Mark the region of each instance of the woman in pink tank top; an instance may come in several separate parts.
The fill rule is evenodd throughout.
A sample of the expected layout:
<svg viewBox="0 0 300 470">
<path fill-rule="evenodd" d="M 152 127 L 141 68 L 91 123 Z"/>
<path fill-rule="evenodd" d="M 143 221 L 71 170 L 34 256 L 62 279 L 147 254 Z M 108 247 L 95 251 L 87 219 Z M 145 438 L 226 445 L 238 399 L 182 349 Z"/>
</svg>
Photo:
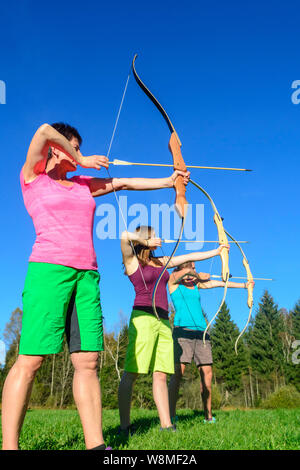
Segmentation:
<svg viewBox="0 0 300 470">
<path fill-rule="evenodd" d="M 82 176 L 67 178 L 67 173 L 76 171 L 77 165 L 98 170 L 109 167 L 108 158 L 102 155 L 82 156 L 80 151 L 81 137 L 76 129 L 64 123 L 57 123 L 52 125 L 44 124 L 35 133 L 29 147 L 25 163 L 20 174 L 22 192 L 26 208 L 33 221 L 36 232 L 36 240 L 33 247 L 23 293 L 23 315 L 19 357 L 7 376 L 3 390 L 2 409 L 3 449 L 8 450 L 18 449 L 19 436 L 28 404 L 35 375 L 47 354 L 55 354 L 62 351 L 64 332 L 66 332 L 74 370 L 73 394 L 83 425 L 86 449 L 105 450 L 102 432 L 101 417 L 101 397 L 97 369 L 98 352 L 103 350 L 103 336 L 97 263 L 92 239 L 95 204 L 94 198 L 119 190 L 150 190 L 164 188 L 173 188 L 178 175 L 182 175 L 187 185 L 189 173 L 176 171 L 168 178 L 102 178 Z"/>
<path fill-rule="evenodd" d="M 157 238 L 152 227 L 144 226 L 137 228 L 134 233 L 125 232 L 122 234 L 121 247 L 125 272 L 135 289 L 135 298 L 129 325 L 129 342 L 126 353 L 124 372 L 120 383 L 119 390 L 120 433 L 127 436 L 135 431 L 134 426 L 130 424 L 130 412 L 132 392 L 135 381 L 139 374 L 147 374 L 150 370 L 153 374 L 153 397 L 156 404 L 160 420 L 161 430 L 176 431 L 176 426 L 171 424 L 167 384 L 167 374 L 174 374 L 174 361 L 172 333 L 168 317 L 168 310 L 167 285 L 170 275 L 165 271 L 157 287 L 156 283 L 169 257 L 155 257 L 153 251 L 161 245 L 161 240 Z M 222 246 L 217 249 L 205 252 L 196 252 L 173 257 L 168 267 L 173 268 L 187 262 L 204 260 L 220 254 Z M 155 297 L 156 313 L 152 306 L 152 298 L 155 287 L 157 288 Z"/>
</svg>

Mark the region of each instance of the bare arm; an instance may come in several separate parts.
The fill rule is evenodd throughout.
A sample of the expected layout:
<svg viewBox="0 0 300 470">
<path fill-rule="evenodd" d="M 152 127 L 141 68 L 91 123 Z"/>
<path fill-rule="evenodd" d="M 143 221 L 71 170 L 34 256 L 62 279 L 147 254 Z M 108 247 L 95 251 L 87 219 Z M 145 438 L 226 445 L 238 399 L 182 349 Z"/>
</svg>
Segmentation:
<svg viewBox="0 0 300 470">
<path fill-rule="evenodd" d="M 225 286 L 225 282 L 221 281 L 209 280 L 207 281 L 202 281 L 198 283 L 198 288 L 201 289 L 209 289 L 217 287 L 223 287 Z M 248 281 L 247 283 L 238 283 L 229 281 L 227 285 L 228 288 L 242 288 L 247 289 L 248 285 Z"/>
<path fill-rule="evenodd" d="M 225 245 L 221 245 L 216 249 L 203 252 L 195 252 L 183 255 L 180 255 L 172 258 L 171 262 L 169 266 L 172 267 L 176 267 L 186 262 L 199 261 L 211 258 L 220 254 L 221 248 Z"/>
<path fill-rule="evenodd" d="M 67 139 L 49 124 L 44 124 L 39 127 L 33 137 L 28 150 L 26 159 L 23 170 L 25 180 L 33 179 L 39 174 L 44 171 L 47 159 L 50 143 L 57 148 L 65 152 L 69 156 L 79 163 L 82 156 L 77 153 L 77 152 Z"/>
<path fill-rule="evenodd" d="M 186 185 L 188 182 L 189 172 L 185 173 L 177 170 L 169 177 L 165 178 L 93 178 L 89 180 L 89 185 L 91 193 L 95 197 L 104 195 L 109 193 L 113 191 L 128 190 L 136 190 L 140 191 L 145 190 L 154 190 L 159 189 L 170 188 L 174 187 L 175 182 L 178 175 L 186 176 L 184 180 Z"/>
<path fill-rule="evenodd" d="M 193 278 L 196 283 L 199 279 L 198 275 L 196 272 L 195 274 L 190 272 L 192 270 L 188 267 L 184 268 L 179 271 L 173 271 L 170 276 L 168 283 L 168 288 L 171 295 L 179 286 L 181 281 L 188 275 L 188 276 Z"/>
<path fill-rule="evenodd" d="M 158 238 L 146 239 L 142 238 L 139 234 L 126 231 L 124 231 L 121 236 L 121 248 L 123 260 L 125 267 L 127 275 L 133 274 L 138 268 L 138 260 L 132 248 L 132 242 L 137 242 L 142 245 L 149 247 L 150 249 L 161 245 L 161 240 Z"/>
<path fill-rule="evenodd" d="M 24 178 L 28 181 L 35 179 L 36 176 L 44 171 L 46 166 L 49 147 L 52 146 L 63 152 L 80 165 L 85 168 L 94 168 L 99 170 L 102 167 L 108 167 L 108 160 L 105 156 L 97 155 L 83 157 L 78 147 L 74 148 L 71 144 L 68 139 L 51 126 L 48 124 L 44 124 L 39 127 L 33 137 L 28 150 L 26 160 L 23 169 Z"/>
<path fill-rule="evenodd" d="M 210 277 L 208 273 L 204 273 L 200 272 L 201 273 L 193 272 L 189 267 L 185 267 L 187 268 L 184 268 L 179 271 L 174 271 L 170 276 L 168 283 L 170 294 L 174 292 L 178 287 L 181 283 L 185 277 L 189 276 L 189 279 L 193 279 L 193 283 L 198 286 L 202 281 L 204 283 L 209 282 Z"/>
</svg>

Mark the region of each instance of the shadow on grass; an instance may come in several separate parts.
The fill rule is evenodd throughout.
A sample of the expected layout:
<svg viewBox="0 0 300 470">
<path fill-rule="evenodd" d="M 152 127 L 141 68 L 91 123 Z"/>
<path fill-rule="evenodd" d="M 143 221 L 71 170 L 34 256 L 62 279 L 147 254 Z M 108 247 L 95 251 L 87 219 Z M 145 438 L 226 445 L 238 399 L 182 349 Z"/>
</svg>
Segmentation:
<svg viewBox="0 0 300 470">
<path fill-rule="evenodd" d="M 126 447 L 130 440 L 131 436 L 128 436 L 124 433 L 119 433 L 119 426 L 113 426 L 115 427 L 108 428 L 105 433 L 105 441 L 114 449 Z M 131 422 L 136 430 L 134 433 L 134 436 L 142 435 L 147 433 L 151 428 L 155 428 L 160 426 L 158 417 L 145 417 L 141 418 L 135 419 Z M 205 417 L 204 411 L 194 410 L 190 410 L 189 412 L 181 411 L 178 417 L 178 422 L 182 424 L 186 424 L 191 421 L 195 421 L 195 419 L 199 419 L 202 422 Z"/>
<path fill-rule="evenodd" d="M 125 447 L 128 443 L 131 437 L 126 435 L 125 433 L 119 433 L 119 426 L 115 426 L 106 430 L 105 435 L 105 441 L 114 448 Z M 150 417 L 145 417 L 143 418 L 134 419 L 132 423 L 135 429 L 134 435 L 142 435 L 146 433 L 155 426 L 159 426 L 159 421 L 157 417 L 154 418 Z"/>
<path fill-rule="evenodd" d="M 34 444 L 30 443 L 30 447 L 26 446 L 27 442 L 25 442 L 21 438 L 20 447 L 21 450 L 85 450 L 84 442 L 82 438 L 79 434 L 78 436 L 73 436 L 68 438 L 63 441 L 59 441 L 55 438 L 51 438 L 51 436 L 48 436 L 42 439 L 37 440 Z"/>
<path fill-rule="evenodd" d="M 178 416 L 180 422 L 183 422 L 197 419 L 198 418 L 204 419 L 205 418 L 205 414 L 203 410 L 191 410 L 188 412 L 183 412 L 185 411 L 179 413 Z"/>
</svg>

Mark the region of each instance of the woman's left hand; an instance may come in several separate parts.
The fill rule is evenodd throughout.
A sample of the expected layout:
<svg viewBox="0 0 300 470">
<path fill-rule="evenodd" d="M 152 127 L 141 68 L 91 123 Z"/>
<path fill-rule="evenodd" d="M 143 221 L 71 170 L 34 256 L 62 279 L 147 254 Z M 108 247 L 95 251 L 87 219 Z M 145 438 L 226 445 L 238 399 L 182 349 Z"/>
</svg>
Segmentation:
<svg viewBox="0 0 300 470">
<path fill-rule="evenodd" d="M 255 282 L 254 281 L 247 281 L 249 282 L 245 283 L 246 288 L 248 288 L 251 284 L 254 288 Z"/>
<path fill-rule="evenodd" d="M 185 185 L 187 185 L 189 181 L 190 176 L 190 172 L 188 171 L 184 172 L 179 170 L 175 170 L 173 174 L 172 174 L 170 178 L 172 183 L 172 186 L 175 186 L 175 183 L 178 176 L 183 176 L 183 181 Z"/>
<path fill-rule="evenodd" d="M 217 249 L 217 254 L 220 255 L 222 250 L 222 249 L 226 248 L 228 251 L 229 253 L 230 247 L 229 245 L 221 244 Z"/>
</svg>

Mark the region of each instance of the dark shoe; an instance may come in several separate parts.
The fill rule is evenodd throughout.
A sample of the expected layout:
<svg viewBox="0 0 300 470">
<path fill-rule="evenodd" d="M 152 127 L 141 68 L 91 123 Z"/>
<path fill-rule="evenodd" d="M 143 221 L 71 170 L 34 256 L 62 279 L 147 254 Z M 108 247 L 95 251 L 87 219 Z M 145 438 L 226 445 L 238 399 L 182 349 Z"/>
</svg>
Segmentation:
<svg viewBox="0 0 300 470">
<path fill-rule="evenodd" d="M 112 450 L 112 448 L 110 447 L 106 447 L 105 443 L 100 445 L 93 448 L 87 450 Z"/>
<path fill-rule="evenodd" d="M 214 417 L 211 418 L 202 420 L 204 421 L 202 422 L 205 424 L 209 423 L 212 424 L 216 422 L 216 418 Z"/>
<path fill-rule="evenodd" d="M 178 421 L 178 416 L 174 416 L 176 417 L 171 417 L 171 422 L 172 424 L 175 428 L 176 430 L 176 424 Z"/>
<path fill-rule="evenodd" d="M 176 425 L 174 424 L 171 426 L 163 428 L 161 426 L 160 431 L 176 432 Z"/>
<path fill-rule="evenodd" d="M 130 436 L 131 436 L 137 432 L 135 425 L 132 424 L 127 427 L 128 428 L 122 429 L 120 426 L 118 429 L 117 435 L 122 436 L 128 438 Z"/>
</svg>

